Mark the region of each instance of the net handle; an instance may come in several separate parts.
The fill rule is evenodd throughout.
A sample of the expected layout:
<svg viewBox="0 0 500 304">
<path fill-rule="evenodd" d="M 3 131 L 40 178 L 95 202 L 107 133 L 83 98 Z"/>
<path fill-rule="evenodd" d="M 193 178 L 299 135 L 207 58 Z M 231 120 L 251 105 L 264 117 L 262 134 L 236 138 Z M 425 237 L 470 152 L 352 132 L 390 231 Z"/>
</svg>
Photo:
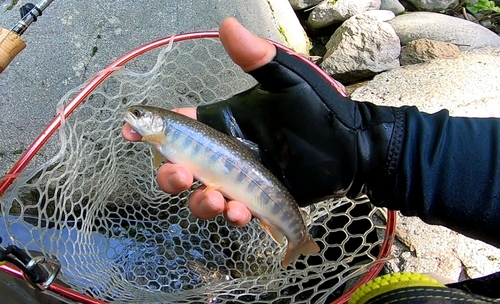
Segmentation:
<svg viewBox="0 0 500 304">
<path fill-rule="evenodd" d="M 106 302 L 101 301 L 88 296 L 82 294 L 71 289 L 65 287 L 56 283 L 53 283 L 48 286 L 47 290 L 49 290 L 59 295 L 61 295 L 69 299 L 80 303 L 91 304 L 105 304 Z M 0 270 L 4 272 L 20 279 L 26 280 L 22 271 L 13 265 L 8 264 L 0 265 Z"/>
<path fill-rule="evenodd" d="M 7 174 L 4 179 L 0 180 L 0 197 L 4 194 L 8 187 L 13 183 L 16 178 L 26 167 L 36 154 L 61 125 L 62 119 L 67 119 L 75 110 L 93 91 L 99 85 L 118 68 L 139 56 L 154 49 L 164 46 L 168 44 L 187 40 L 209 38 L 219 38 L 219 31 L 203 31 L 201 32 L 192 32 L 170 36 L 156 40 L 141 46 L 123 55 L 110 65 L 91 79 L 85 86 L 62 110 L 44 129 L 23 154 Z M 290 49 L 279 43 L 270 40 L 268 41 L 281 50 L 301 60 L 312 68 L 334 87 L 334 88 L 344 96 L 347 96 L 343 86 L 305 56 Z M 389 211 L 386 232 L 380 253 L 378 258 L 384 258 L 389 255 L 395 235 L 396 218 L 394 211 Z M 340 298 L 333 303 L 338 304 L 347 302 L 354 290 L 364 283 L 377 276 L 383 266 L 383 263 L 374 265 L 355 287 L 348 291 Z M 89 304 L 100 303 L 105 303 L 89 297 L 72 290 L 60 286 L 56 284 L 52 284 L 50 290 L 55 292 L 64 296 L 81 296 L 80 302 Z M 0 270 L 17 276 L 20 271 L 6 264 L 0 266 Z"/>
</svg>

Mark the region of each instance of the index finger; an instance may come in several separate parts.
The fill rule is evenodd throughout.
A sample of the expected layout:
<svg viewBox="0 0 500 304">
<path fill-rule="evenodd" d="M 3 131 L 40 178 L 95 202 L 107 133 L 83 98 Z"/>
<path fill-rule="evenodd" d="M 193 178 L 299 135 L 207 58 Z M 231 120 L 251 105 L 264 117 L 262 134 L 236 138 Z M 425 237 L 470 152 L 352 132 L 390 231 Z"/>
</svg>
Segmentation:
<svg viewBox="0 0 500 304">
<path fill-rule="evenodd" d="M 126 122 L 122 128 L 122 135 L 125 140 L 136 142 L 134 141 L 141 141 L 142 136 L 132 129 L 132 127 L 127 123 Z"/>
</svg>

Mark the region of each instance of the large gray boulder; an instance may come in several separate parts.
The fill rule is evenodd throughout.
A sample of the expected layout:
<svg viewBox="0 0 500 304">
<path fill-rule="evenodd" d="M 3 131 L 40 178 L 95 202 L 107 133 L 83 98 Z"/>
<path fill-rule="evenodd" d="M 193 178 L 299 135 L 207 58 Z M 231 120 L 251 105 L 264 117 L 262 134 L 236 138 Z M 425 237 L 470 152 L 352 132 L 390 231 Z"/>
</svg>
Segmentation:
<svg viewBox="0 0 500 304">
<path fill-rule="evenodd" d="M 418 39 L 425 38 L 433 40 L 449 42 L 455 44 L 462 50 L 467 50 L 487 46 L 500 46 L 500 37 L 496 34 L 482 26 L 472 22 L 442 14 L 429 12 L 414 12 L 400 15 L 389 21 L 399 37 L 404 46 L 409 42 Z"/>
<path fill-rule="evenodd" d="M 421 110 L 427 112 L 435 112 L 443 108 L 448 108 L 453 115 L 474 116 L 500 116 L 500 47 L 481 49 L 476 51 L 464 52 L 459 57 L 450 59 L 436 59 L 429 62 L 417 65 L 411 65 L 385 72 L 378 75 L 366 85 L 355 90 L 351 95 L 353 99 L 373 102 L 379 104 L 394 106 L 409 105 L 416 105 Z"/>
<path fill-rule="evenodd" d="M 320 66 L 337 80 L 347 82 L 351 82 L 372 76 L 377 73 L 399 67 L 399 57 L 401 48 L 399 39 L 391 26 L 384 22 L 378 20 L 367 12 L 367 13 L 354 16 L 343 23 L 335 32 L 326 45 L 327 51 Z"/>
<path fill-rule="evenodd" d="M 424 11 L 431 11 L 438 12 L 443 10 L 450 9 L 455 7 L 459 4 L 459 0 L 407 0 L 411 3 L 417 8 Z"/>
<path fill-rule="evenodd" d="M 320 28 L 344 21 L 358 14 L 364 13 L 369 10 L 376 10 L 380 8 L 381 0 L 358 0 L 354 1 L 348 0 L 339 0 L 335 1 L 325 0 L 314 8 L 309 16 L 308 21 L 309 26 L 313 28 Z"/>
<path fill-rule="evenodd" d="M 398 15 L 405 11 L 405 7 L 397 0 L 382 0 L 381 3 L 380 9 L 383 10 L 389 10 L 393 12 L 394 14 Z"/>
</svg>

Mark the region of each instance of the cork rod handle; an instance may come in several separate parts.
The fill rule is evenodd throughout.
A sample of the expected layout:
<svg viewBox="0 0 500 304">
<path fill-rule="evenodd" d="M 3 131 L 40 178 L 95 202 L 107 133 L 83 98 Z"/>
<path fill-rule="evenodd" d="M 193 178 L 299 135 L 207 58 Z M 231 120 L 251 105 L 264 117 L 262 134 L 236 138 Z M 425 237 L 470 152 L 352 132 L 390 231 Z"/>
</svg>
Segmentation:
<svg viewBox="0 0 500 304">
<path fill-rule="evenodd" d="M 26 44 L 19 35 L 9 30 L 0 27 L 0 72 L 1 74 L 11 61 L 25 48 Z"/>
</svg>

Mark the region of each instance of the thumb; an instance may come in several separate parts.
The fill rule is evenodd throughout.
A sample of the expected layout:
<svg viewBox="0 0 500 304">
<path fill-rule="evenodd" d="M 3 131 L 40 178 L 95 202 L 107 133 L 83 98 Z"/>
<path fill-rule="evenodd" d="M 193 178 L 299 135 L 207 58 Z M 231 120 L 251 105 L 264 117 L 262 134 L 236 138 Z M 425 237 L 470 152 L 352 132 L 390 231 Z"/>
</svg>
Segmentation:
<svg viewBox="0 0 500 304">
<path fill-rule="evenodd" d="M 241 67 L 246 72 L 252 71 L 270 62 L 276 55 L 276 50 L 275 46 L 265 39 L 257 36 L 252 33 L 244 27 L 234 18 L 227 18 L 221 23 L 219 31 L 220 39 L 226 51 L 233 61 Z"/>
<path fill-rule="evenodd" d="M 227 18 L 221 24 L 219 31 L 220 39 L 226 51 L 233 61 L 241 67 L 246 72 L 253 76 L 260 84 L 263 89 L 269 91 L 276 91 L 290 88 L 305 81 L 300 73 L 301 69 L 306 72 L 313 70 L 292 56 L 287 55 L 280 51 L 266 39 L 256 36 L 244 27 L 234 18 Z M 288 64 L 283 66 L 283 62 L 289 63 L 292 67 L 298 64 L 300 71 L 291 70 Z M 282 60 L 277 59 L 282 58 Z"/>
</svg>

